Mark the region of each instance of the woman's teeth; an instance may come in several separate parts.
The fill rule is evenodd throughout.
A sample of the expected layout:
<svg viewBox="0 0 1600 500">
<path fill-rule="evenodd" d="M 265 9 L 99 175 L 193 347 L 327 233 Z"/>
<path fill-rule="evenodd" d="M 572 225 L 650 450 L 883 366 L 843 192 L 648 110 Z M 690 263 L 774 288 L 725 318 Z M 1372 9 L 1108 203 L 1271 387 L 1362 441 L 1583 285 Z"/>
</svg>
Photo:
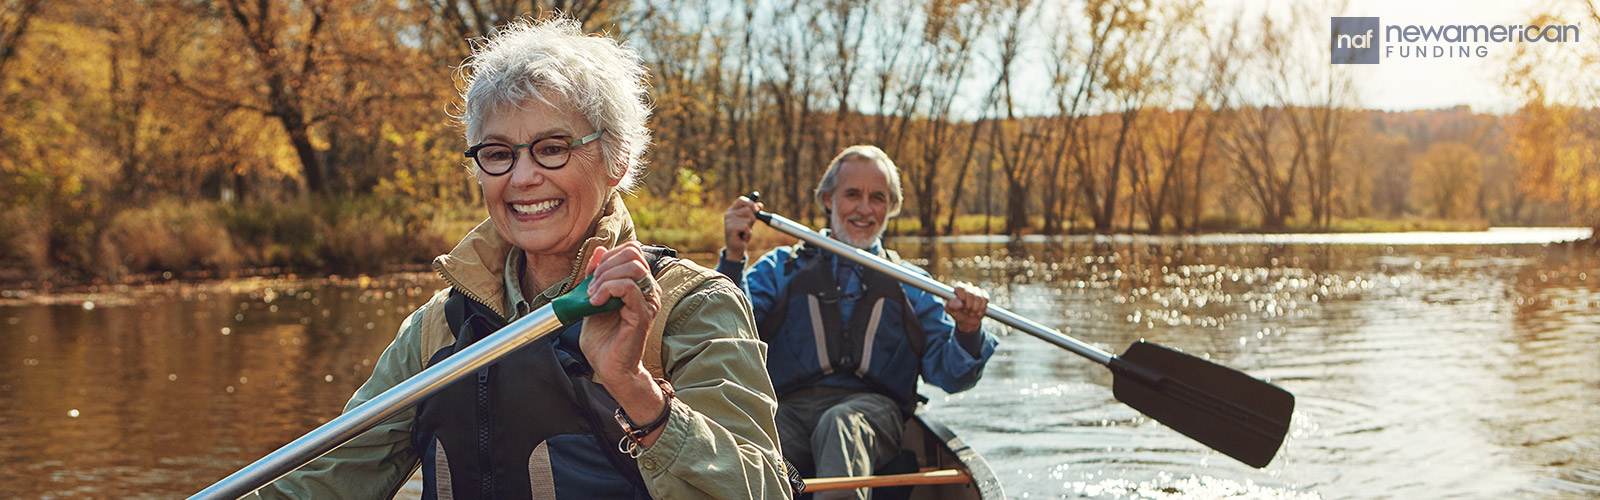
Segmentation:
<svg viewBox="0 0 1600 500">
<path fill-rule="evenodd" d="M 560 206 L 561 200 L 549 200 L 543 202 L 523 204 L 515 203 L 510 204 L 513 211 L 519 214 L 530 215 L 538 214 L 551 211 Z"/>
</svg>

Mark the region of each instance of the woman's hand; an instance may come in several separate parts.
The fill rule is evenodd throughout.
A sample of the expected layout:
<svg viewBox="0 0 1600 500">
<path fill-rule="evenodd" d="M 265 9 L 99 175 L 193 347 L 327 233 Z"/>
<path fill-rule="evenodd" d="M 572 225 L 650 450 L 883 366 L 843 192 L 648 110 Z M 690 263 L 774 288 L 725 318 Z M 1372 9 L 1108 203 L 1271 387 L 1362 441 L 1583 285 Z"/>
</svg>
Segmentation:
<svg viewBox="0 0 1600 500">
<path fill-rule="evenodd" d="M 593 315 L 584 319 L 579 347 L 596 373 L 598 379 L 634 422 L 648 422 L 665 410 L 667 402 L 664 394 L 643 365 L 644 345 L 652 322 L 660 308 L 660 293 L 643 254 L 642 245 L 634 240 L 608 250 L 599 246 L 586 266 L 587 274 L 594 275 L 589 287 L 589 300 L 592 305 L 602 304 L 612 298 L 620 298 L 624 304 L 621 309 Z M 660 430 L 640 441 L 643 446 L 652 445 Z"/>
<path fill-rule="evenodd" d="M 730 207 L 724 215 L 725 232 L 725 259 L 742 261 L 747 249 L 758 212 L 764 210 L 764 205 L 758 202 L 754 202 L 741 195 Z"/>
</svg>

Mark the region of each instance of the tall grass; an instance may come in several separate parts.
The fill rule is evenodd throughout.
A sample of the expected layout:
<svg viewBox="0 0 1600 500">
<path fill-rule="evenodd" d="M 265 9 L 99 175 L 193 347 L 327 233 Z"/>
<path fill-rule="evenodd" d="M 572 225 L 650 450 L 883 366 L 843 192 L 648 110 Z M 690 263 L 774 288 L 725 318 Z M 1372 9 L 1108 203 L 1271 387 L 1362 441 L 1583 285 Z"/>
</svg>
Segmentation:
<svg viewBox="0 0 1600 500">
<path fill-rule="evenodd" d="M 40 222 L 46 219 L 40 208 L 24 206 L 0 211 L 0 243 L 0 272 L 0 277 L 11 275 L 18 277 L 35 274 L 49 268 L 49 224 Z"/>
<path fill-rule="evenodd" d="M 363 198 L 302 199 L 284 202 L 215 203 L 160 200 L 147 207 L 123 210 L 110 220 L 98 241 L 96 265 L 88 267 L 100 278 L 117 278 L 128 273 L 204 270 L 228 272 L 248 268 L 271 268 L 341 272 L 374 272 L 399 266 L 421 264 L 450 249 L 454 241 L 477 221 L 456 219 L 471 212 L 458 209 L 439 209 L 395 199 Z M 8 245 L 6 264 L 39 259 L 37 245 L 26 240 Z M 0 228 L 14 226 L 20 215 L 0 214 Z"/>
<path fill-rule="evenodd" d="M 481 206 L 465 203 L 446 205 L 420 203 L 404 197 L 363 196 L 232 203 L 159 200 L 147 206 L 95 212 L 75 217 L 32 206 L 11 207 L 0 211 L 0 280 L 119 278 L 131 273 L 207 270 L 229 272 L 250 268 L 337 272 L 375 272 L 398 267 L 424 265 L 431 257 L 446 252 L 485 217 Z M 670 246 L 698 260 L 712 258 L 723 245 L 723 214 L 730 201 L 707 199 L 696 189 L 697 179 L 680 179 L 680 189 L 668 195 L 643 194 L 627 199 L 641 242 Z M 1326 229 L 1310 225 L 1304 220 L 1289 220 L 1290 232 L 1480 231 L 1488 225 L 1483 221 L 1451 221 L 1409 218 L 1397 220 L 1337 219 Z M 1200 232 L 1259 232 L 1255 221 L 1210 213 L 1201 219 Z M 956 218 L 955 235 L 1004 231 L 1003 218 L 966 215 Z M 758 224 L 749 248 L 750 257 L 758 256 L 777 246 L 793 244 L 794 239 Z M 916 235 L 920 229 L 914 217 L 902 216 L 890 222 L 890 235 Z M 1080 233 L 1091 230 L 1089 221 L 1081 220 L 1071 227 Z M 1034 217 L 1025 233 L 1036 233 L 1043 222 Z M 801 221 L 821 230 L 825 221 Z M 1133 230 L 1145 231 L 1141 220 Z"/>
<path fill-rule="evenodd" d="M 233 238 L 241 242 L 249 263 L 260 266 L 324 269 L 337 272 L 361 272 L 376 271 L 390 266 L 421 263 L 448 250 L 459 235 L 446 233 L 466 223 L 438 215 L 452 212 L 396 198 L 359 197 L 355 198 L 307 199 L 279 203 L 255 203 L 220 206 L 217 210 Z"/>
<path fill-rule="evenodd" d="M 123 270 L 134 272 L 161 270 L 181 270 L 199 268 L 230 270 L 237 268 L 242 260 L 226 230 L 210 204 L 184 202 L 168 199 L 159 201 L 148 207 L 121 211 L 113 217 L 104 235 L 101 246 L 102 259 L 115 258 L 114 262 L 101 262 L 111 273 L 118 273 Z"/>
</svg>

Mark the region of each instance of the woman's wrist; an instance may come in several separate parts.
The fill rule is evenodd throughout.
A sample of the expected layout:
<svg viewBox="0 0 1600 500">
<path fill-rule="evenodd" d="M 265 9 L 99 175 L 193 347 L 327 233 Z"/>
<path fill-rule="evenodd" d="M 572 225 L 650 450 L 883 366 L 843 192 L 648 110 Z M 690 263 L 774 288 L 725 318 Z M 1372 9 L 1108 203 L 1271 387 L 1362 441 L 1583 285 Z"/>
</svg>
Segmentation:
<svg viewBox="0 0 1600 500">
<path fill-rule="evenodd" d="M 667 397 L 663 390 L 648 372 L 641 369 L 635 373 L 608 384 L 607 390 L 616 401 L 629 419 L 638 423 L 648 422 L 664 411 L 667 406 Z"/>
<path fill-rule="evenodd" d="M 616 416 L 617 421 L 630 436 L 624 440 L 631 441 L 640 451 L 652 445 L 660 435 L 671 408 L 672 391 L 671 385 L 664 380 L 650 377 L 648 373 L 641 370 L 643 386 L 638 383 L 642 380 L 637 377 L 627 377 L 626 387 L 618 387 L 616 391 L 608 390 L 618 402 L 619 406 Z"/>
</svg>

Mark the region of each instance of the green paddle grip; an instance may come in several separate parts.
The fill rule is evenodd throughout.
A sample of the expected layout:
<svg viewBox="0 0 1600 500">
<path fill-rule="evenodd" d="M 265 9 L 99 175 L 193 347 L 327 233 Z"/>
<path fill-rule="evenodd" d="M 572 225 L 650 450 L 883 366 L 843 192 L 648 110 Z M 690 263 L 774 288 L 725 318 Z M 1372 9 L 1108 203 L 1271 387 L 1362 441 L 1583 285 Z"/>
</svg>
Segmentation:
<svg viewBox="0 0 1600 500">
<path fill-rule="evenodd" d="M 588 287 L 594 276 L 590 275 L 583 280 L 578 286 L 568 293 L 554 299 L 550 303 L 553 312 L 563 326 L 569 326 L 587 316 L 619 309 L 624 305 L 619 298 L 613 298 L 598 306 L 591 304 L 588 297 Z"/>
</svg>

